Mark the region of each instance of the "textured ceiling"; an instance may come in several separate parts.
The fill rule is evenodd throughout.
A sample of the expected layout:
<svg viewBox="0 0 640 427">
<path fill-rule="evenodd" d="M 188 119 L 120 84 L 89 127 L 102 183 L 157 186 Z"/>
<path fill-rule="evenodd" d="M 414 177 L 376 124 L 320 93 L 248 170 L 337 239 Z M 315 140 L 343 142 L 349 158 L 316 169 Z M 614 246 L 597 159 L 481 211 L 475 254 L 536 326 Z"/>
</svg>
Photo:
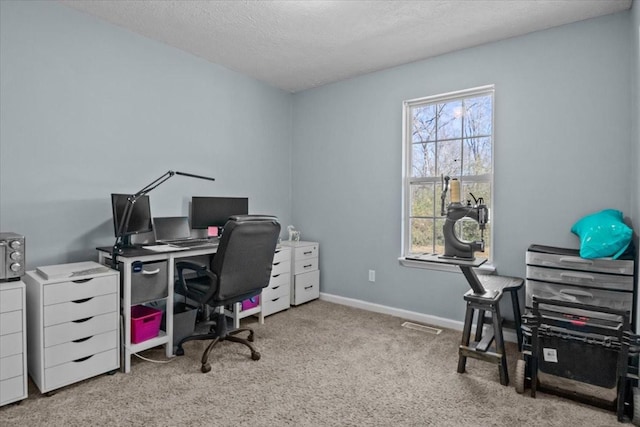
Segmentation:
<svg viewBox="0 0 640 427">
<path fill-rule="evenodd" d="M 269 1 L 245 1 L 93 0 L 58 0 L 63 4 L 99 17 L 132 31 L 175 47 L 290 92 L 295 92 L 352 77 L 461 49 L 628 9 L 632 0 L 536 0 L 360 1 L 356 0 L 326 1 L 301 0 Z"/>
</svg>

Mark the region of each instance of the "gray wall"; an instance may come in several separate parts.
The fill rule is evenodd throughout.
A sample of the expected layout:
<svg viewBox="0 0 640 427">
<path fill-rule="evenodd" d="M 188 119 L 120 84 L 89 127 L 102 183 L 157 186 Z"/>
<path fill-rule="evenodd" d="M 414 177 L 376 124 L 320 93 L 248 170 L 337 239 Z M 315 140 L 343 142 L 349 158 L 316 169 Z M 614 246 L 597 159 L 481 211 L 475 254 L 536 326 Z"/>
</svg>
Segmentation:
<svg viewBox="0 0 640 427">
<path fill-rule="evenodd" d="M 0 7 L 0 230 L 26 234 L 28 267 L 97 258 L 95 246 L 114 243 L 109 194 L 113 192 L 134 193 L 170 169 L 215 177 L 217 181 L 211 182 L 176 176 L 149 194 L 154 216 L 187 215 L 191 195 L 238 196 L 249 197 L 251 212 L 276 214 L 284 224 L 290 223 L 290 195 L 291 95 L 168 46 L 139 36 L 53 2 L 24 2 L 2 1 Z"/>
<path fill-rule="evenodd" d="M 578 238 L 570 233 L 570 226 L 585 214 L 605 208 L 617 208 L 629 216 L 633 212 L 629 193 L 638 186 L 630 181 L 632 166 L 631 104 L 630 13 L 621 13 L 494 43 L 379 72 L 296 94 L 293 111 L 293 218 L 305 238 L 320 241 L 321 250 L 322 292 L 451 319 L 463 319 L 462 294 L 469 289 L 461 274 L 402 267 L 399 263 L 401 232 L 401 117 L 403 100 L 495 83 L 495 181 L 493 223 L 496 266 L 500 274 L 524 277 L 526 248 L 533 243 L 578 248 Z M 376 283 L 367 281 L 367 270 L 376 269 Z"/>
</svg>

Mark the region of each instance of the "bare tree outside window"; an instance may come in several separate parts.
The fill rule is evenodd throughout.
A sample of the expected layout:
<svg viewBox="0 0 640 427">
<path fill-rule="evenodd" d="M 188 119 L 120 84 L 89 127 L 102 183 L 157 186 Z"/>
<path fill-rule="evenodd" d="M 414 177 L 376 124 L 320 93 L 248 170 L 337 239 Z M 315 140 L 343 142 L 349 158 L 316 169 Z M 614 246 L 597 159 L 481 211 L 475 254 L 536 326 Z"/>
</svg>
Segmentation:
<svg viewBox="0 0 640 427">
<path fill-rule="evenodd" d="M 493 132 L 493 110 L 494 90 L 493 86 L 474 89 L 404 102 L 404 163 L 403 256 L 425 253 L 444 253 L 443 230 L 444 218 L 441 214 L 440 195 L 442 191 L 442 176 L 460 179 L 462 201 L 482 197 L 488 207 L 492 208 Z M 479 230 L 474 220 L 459 220 L 457 234 L 463 240 L 479 240 Z M 485 235 L 486 248 L 485 255 L 491 257 L 491 223 L 489 223 Z"/>
</svg>

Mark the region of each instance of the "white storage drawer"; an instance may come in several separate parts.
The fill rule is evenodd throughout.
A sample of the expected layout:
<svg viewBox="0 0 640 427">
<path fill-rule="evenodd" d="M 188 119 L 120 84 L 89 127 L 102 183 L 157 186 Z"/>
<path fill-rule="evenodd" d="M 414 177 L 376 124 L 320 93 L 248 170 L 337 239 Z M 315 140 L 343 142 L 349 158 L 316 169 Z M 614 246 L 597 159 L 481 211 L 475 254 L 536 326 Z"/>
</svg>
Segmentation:
<svg viewBox="0 0 640 427">
<path fill-rule="evenodd" d="M 77 301 L 45 306 L 43 323 L 45 327 L 62 323 L 76 321 L 90 317 L 106 313 L 111 313 L 116 312 L 118 305 L 117 296 L 114 292 L 113 294 L 100 296 Z"/>
<path fill-rule="evenodd" d="M 5 335 L 14 333 L 22 331 L 24 326 L 22 322 L 23 313 L 21 309 L 17 311 L 13 311 L 0 314 L 0 335 Z"/>
<path fill-rule="evenodd" d="M 290 260 L 290 250 L 287 248 L 277 248 L 274 254 L 273 262 L 274 266 L 277 263 L 288 261 Z"/>
<path fill-rule="evenodd" d="M 44 329 L 44 348 L 59 344 L 88 337 L 113 330 L 117 329 L 117 320 L 113 313 L 109 313 L 93 317 L 86 320 L 53 325 Z"/>
<path fill-rule="evenodd" d="M 5 313 L 11 311 L 21 310 L 23 303 L 22 301 L 23 293 L 22 289 L 15 288 L 17 289 L 2 290 L 2 298 L 0 298 L 0 313 Z M 0 327 L 2 326 L 0 323 Z"/>
<path fill-rule="evenodd" d="M 0 358 L 23 353 L 23 331 L 21 331 L 14 333 L 0 336 Z"/>
<path fill-rule="evenodd" d="M 289 277 L 289 271 L 271 277 L 268 287 L 264 289 L 274 289 L 281 286 L 286 286 L 288 287 L 290 282 Z"/>
<path fill-rule="evenodd" d="M 311 258 L 307 259 L 297 260 L 296 259 L 294 269 L 294 274 L 300 274 L 319 269 L 318 268 L 318 258 Z"/>
<path fill-rule="evenodd" d="M 27 391 L 25 387 L 25 382 L 22 376 L 17 376 L 9 379 L 0 381 L 0 396 L 1 402 L 9 402 L 18 400 L 27 396 Z"/>
<path fill-rule="evenodd" d="M 92 336 L 78 340 L 72 341 L 46 348 L 44 354 L 45 368 L 48 368 L 95 354 L 103 352 L 117 347 L 117 332 L 114 330 L 109 332 Z"/>
<path fill-rule="evenodd" d="M 275 299 L 279 297 L 285 296 L 288 298 L 290 290 L 289 287 L 289 282 L 290 281 L 286 280 L 283 285 L 277 285 L 268 287 L 263 289 L 261 298 L 263 298 L 263 301 L 269 301 Z"/>
<path fill-rule="evenodd" d="M 526 256 L 526 264 L 547 267 L 575 270 L 627 275 L 632 276 L 634 268 L 632 260 L 615 260 L 607 258 L 589 259 L 584 259 L 578 256 L 564 255 L 557 254 L 527 251 Z"/>
<path fill-rule="evenodd" d="M 577 285 L 605 289 L 633 292 L 633 276 L 614 275 L 585 271 L 565 270 L 532 266 L 527 266 L 527 278 L 536 280 Z"/>
<path fill-rule="evenodd" d="M 532 299 L 533 295 L 542 298 L 579 303 L 615 309 L 620 310 L 631 311 L 633 306 L 633 294 L 628 292 L 620 292 L 577 286 L 536 281 L 527 279 L 526 288 L 526 306 L 531 308 L 533 304 Z"/>
<path fill-rule="evenodd" d="M 43 291 L 44 299 L 44 305 L 56 304 L 64 302 L 80 300 L 101 295 L 116 293 L 116 289 L 117 283 L 114 283 L 113 276 L 99 277 L 49 284 L 45 286 Z"/>
<path fill-rule="evenodd" d="M 289 296 L 288 293 L 284 296 L 277 297 L 267 300 L 263 300 L 262 305 L 262 310 L 264 317 L 280 311 L 288 309 L 290 306 Z"/>
<path fill-rule="evenodd" d="M 319 269 L 308 273 L 295 275 L 295 297 L 294 304 L 297 305 L 319 297 Z"/>
<path fill-rule="evenodd" d="M 18 376 L 22 376 L 24 372 L 23 354 L 21 353 L 6 357 L 0 358 L 0 381 L 4 380 Z"/>
<path fill-rule="evenodd" d="M 272 267 L 271 278 L 285 274 L 289 274 L 291 267 L 291 262 L 288 258 L 286 261 L 281 261 L 277 263 L 274 263 Z"/>
<path fill-rule="evenodd" d="M 314 258 L 318 258 L 318 249 L 319 249 L 317 244 L 312 244 L 304 246 L 296 247 L 294 256 L 296 261 L 305 259 Z"/>
<path fill-rule="evenodd" d="M 51 368 L 45 369 L 45 381 L 49 389 L 61 387 L 105 372 L 105 369 L 117 369 L 119 366 L 119 357 L 117 348 L 113 349 L 84 358 L 79 359 Z"/>
</svg>

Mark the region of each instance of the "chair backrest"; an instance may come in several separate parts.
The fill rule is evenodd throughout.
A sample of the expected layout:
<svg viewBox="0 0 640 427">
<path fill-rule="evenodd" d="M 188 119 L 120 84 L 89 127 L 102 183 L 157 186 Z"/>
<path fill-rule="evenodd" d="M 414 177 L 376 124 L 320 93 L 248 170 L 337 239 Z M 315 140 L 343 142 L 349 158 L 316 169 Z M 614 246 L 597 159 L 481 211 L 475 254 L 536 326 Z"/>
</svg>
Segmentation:
<svg viewBox="0 0 640 427">
<path fill-rule="evenodd" d="M 228 304 L 239 301 L 251 296 L 259 294 L 264 287 L 268 286 L 271 275 L 273 259 L 280 232 L 280 226 L 276 217 L 270 216 L 248 215 L 232 216 L 225 225 L 218 249 L 212 263 L 211 269 L 218 278 L 218 289 L 212 300 Z"/>
</svg>

